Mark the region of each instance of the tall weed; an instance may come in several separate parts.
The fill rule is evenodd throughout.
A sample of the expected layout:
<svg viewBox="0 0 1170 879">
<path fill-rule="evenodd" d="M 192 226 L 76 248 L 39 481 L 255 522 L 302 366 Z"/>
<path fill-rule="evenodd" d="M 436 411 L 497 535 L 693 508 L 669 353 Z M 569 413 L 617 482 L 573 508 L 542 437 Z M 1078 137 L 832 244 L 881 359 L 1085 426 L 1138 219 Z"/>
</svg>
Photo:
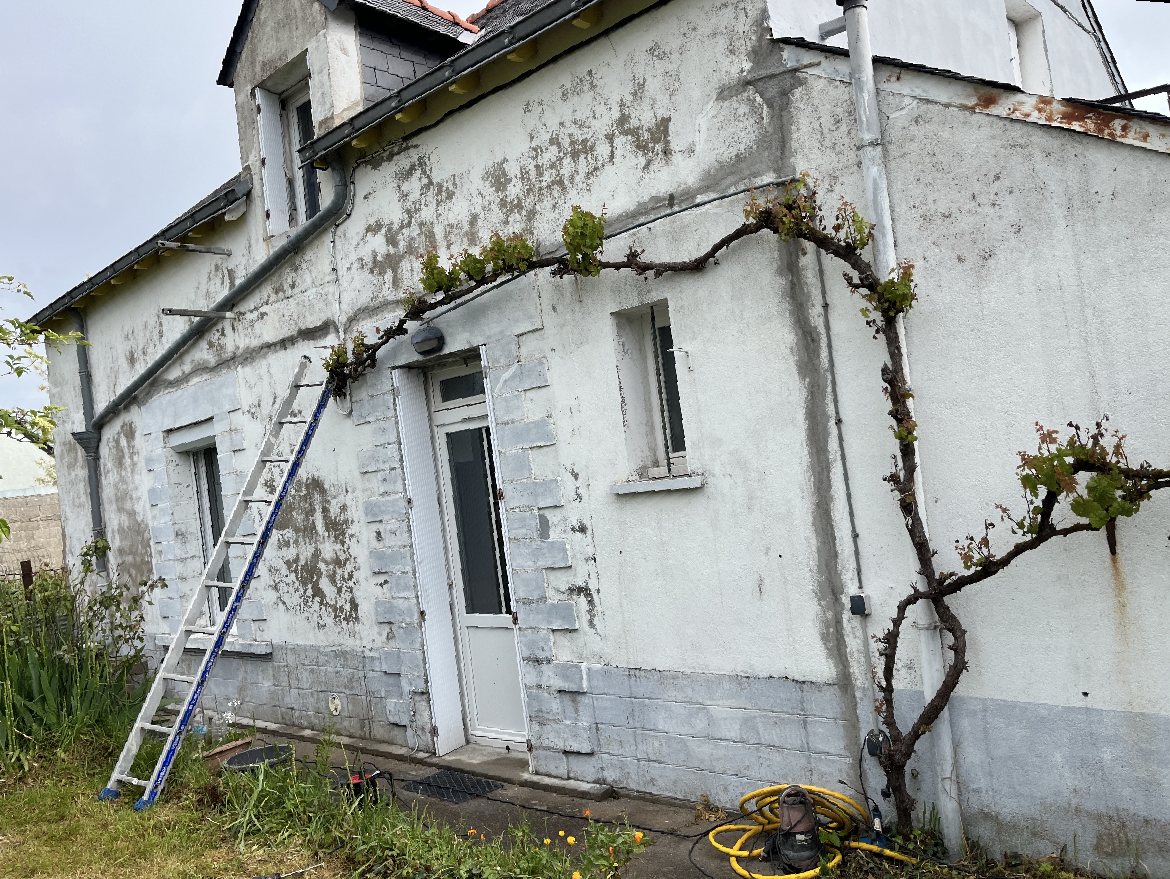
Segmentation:
<svg viewBox="0 0 1170 879">
<path fill-rule="evenodd" d="M 75 578 L 64 572 L 43 568 L 35 574 L 32 585 L 26 588 L 19 578 L 0 579 L 0 738 L 6 765 L 28 769 L 30 756 L 45 748 L 60 750 L 71 747 L 79 735 L 112 735 L 124 729 L 128 718 L 136 712 L 149 683 L 144 664 L 144 609 L 161 581 L 144 583 L 134 590 L 95 573 L 95 560 L 104 554 L 109 545 L 100 540 L 83 550 L 80 575 Z"/>
</svg>

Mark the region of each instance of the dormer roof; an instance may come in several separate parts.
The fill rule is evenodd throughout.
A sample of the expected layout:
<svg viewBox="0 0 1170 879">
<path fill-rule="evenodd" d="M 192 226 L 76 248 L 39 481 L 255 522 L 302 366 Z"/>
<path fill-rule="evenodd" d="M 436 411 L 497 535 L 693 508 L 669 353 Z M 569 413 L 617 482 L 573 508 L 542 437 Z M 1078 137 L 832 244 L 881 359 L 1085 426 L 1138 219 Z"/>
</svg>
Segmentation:
<svg viewBox="0 0 1170 879">
<path fill-rule="evenodd" d="M 456 14 L 434 6 L 426 0 L 344 0 L 352 6 L 368 9 L 400 18 L 426 28 L 436 33 L 466 42 L 469 37 L 478 33 L 479 28 Z M 221 66 L 217 84 L 229 87 L 233 87 L 235 71 L 248 36 L 260 0 L 244 0 Z M 317 0 L 328 10 L 334 11 L 342 0 Z"/>
</svg>

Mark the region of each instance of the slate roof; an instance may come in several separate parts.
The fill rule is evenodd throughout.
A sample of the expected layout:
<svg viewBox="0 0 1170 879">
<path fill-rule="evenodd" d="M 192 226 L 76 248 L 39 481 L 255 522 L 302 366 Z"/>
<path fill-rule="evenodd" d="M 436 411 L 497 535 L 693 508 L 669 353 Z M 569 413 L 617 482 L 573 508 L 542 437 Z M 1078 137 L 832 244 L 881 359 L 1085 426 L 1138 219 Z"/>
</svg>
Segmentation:
<svg viewBox="0 0 1170 879">
<path fill-rule="evenodd" d="M 479 28 L 455 14 L 432 5 L 426 0 L 346 0 L 355 6 L 367 8 L 407 20 L 449 37 L 459 38 L 467 34 L 476 34 Z M 229 87 L 234 86 L 234 73 L 248 36 L 260 0 L 244 0 L 221 66 L 217 84 Z M 340 0 L 318 0 L 330 11 L 335 10 Z"/>
</svg>

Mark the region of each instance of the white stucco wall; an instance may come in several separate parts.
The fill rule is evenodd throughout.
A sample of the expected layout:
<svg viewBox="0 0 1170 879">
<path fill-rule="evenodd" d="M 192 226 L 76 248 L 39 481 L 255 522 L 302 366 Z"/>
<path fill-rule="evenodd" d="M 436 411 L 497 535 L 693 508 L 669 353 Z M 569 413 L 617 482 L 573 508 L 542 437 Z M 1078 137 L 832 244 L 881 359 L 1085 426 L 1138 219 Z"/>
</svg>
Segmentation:
<svg viewBox="0 0 1170 879">
<path fill-rule="evenodd" d="M 871 0 L 869 10 L 873 48 L 875 54 L 1005 83 L 1015 83 L 1011 60 L 1007 13 L 1003 0 Z M 1055 96 L 1097 99 L 1116 93 L 1079 4 L 1055 3 L 1051 0 L 1030 0 L 1030 4 L 1043 19 L 1046 47 Z M 819 25 L 842 15 L 834 0 L 769 0 L 770 28 L 775 37 L 799 37 L 820 43 Z M 848 47 L 845 33 L 825 40 L 831 46 Z"/>
</svg>

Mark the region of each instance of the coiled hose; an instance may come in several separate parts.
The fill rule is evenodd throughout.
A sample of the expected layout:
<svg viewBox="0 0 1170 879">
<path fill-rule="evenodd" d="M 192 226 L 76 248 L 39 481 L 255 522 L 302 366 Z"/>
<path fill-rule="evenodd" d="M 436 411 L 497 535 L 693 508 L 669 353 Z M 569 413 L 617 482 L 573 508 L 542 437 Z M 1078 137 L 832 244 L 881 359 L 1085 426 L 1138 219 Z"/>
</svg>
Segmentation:
<svg viewBox="0 0 1170 879">
<path fill-rule="evenodd" d="M 732 869 L 744 879 L 771 879 L 778 876 L 788 879 L 812 879 L 820 874 L 820 865 L 804 872 L 794 874 L 758 873 L 747 869 L 739 863 L 741 859 L 758 857 L 764 852 L 764 841 L 781 827 L 778 806 L 781 795 L 790 785 L 784 784 L 761 789 L 745 795 L 740 802 L 740 810 L 755 823 L 723 825 L 710 831 L 708 839 L 718 851 L 728 855 Z M 829 842 L 825 844 L 830 857 L 827 867 L 834 870 L 842 861 L 842 847 L 863 850 L 908 863 L 918 863 L 915 858 L 867 843 L 849 839 L 856 831 L 872 827 L 872 820 L 867 810 L 849 797 L 837 792 L 812 786 L 802 785 L 812 798 L 820 828 L 840 840 L 840 847 Z M 742 833 L 731 848 L 722 844 L 716 839 L 721 834 L 736 831 Z M 758 848 L 752 841 L 759 841 Z"/>
</svg>

